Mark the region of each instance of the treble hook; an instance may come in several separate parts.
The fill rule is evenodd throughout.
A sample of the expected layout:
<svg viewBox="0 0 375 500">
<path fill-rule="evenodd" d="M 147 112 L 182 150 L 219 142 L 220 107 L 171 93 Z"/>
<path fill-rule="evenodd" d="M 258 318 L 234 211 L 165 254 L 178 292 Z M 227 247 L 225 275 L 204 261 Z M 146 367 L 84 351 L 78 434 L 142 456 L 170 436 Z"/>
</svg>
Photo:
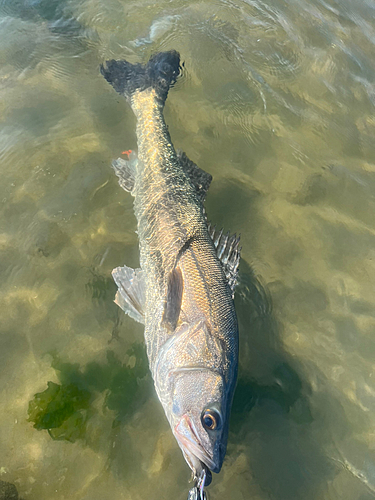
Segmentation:
<svg viewBox="0 0 375 500">
<path fill-rule="evenodd" d="M 188 496 L 188 500 L 207 500 L 207 496 L 205 492 L 204 493 L 204 489 L 206 478 L 206 471 L 207 470 L 203 469 L 201 474 L 195 485 L 189 492 Z"/>
</svg>

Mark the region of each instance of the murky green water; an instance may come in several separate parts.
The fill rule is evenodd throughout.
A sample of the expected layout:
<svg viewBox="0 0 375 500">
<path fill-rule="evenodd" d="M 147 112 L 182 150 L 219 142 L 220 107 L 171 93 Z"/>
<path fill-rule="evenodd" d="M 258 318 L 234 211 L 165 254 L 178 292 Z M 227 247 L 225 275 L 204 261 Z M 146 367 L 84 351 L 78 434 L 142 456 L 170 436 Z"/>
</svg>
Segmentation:
<svg viewBox="0 0 375 500">
<path fill-rule="evenodd" d="M 112 302 L 115 290 L 109 271 L 119 265 L 137 266 L 138 251 L 131 197 L 121 190 L 109 163 L 124 150 L 136 148 L 135 121 L 128 106 L 99 75 L 99 64 L 108 57 L 144 61 L 154 52 L 173 48 L 179 50 L 185 63 L 184 73 L 167 100 L 166 115 L 173 142 L 214 177 L 206 206 L 210 220 L 242 235 L 241 283 L 236 297 L 241 339 L 240 371 L 225 465 L 208 490 L 211 499 L 292 500 L 367 500 L 375 497 L 375 117 L 375 6 L 371 0 L 208 0 L 199 2 L 94 0 L 0 0 L 1 169 L 0 198 L 0 364 L 0 480 L 15 484 L 23 500 L 186 499 L 189 472 L 155 395 L 145 362 L 141 327 L 120 312 Z"/>
</svg>

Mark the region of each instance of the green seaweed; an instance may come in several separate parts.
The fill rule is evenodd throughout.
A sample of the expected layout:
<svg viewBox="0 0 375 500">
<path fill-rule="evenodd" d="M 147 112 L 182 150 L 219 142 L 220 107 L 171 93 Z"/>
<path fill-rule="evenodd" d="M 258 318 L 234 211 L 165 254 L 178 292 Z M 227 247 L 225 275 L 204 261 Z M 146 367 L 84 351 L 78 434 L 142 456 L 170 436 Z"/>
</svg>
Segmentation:
<svg viewBox="0 0 375 500">
<path fill-rule="evenodd" d="M 70 442 L 74 442 L 78 439 L 85 437 L 87 418 L 88 420 L 88 412 L 81 409 L 80 411 L 76 411 L 65 420 L 62 425 L 56 428 L 48 429 L 49 435 L 55 440 L 65 440 Z"/>
<path fill-rule="evenodd" d="M 152 387 L 144 344 L 134 343 L 127 352 L 128 359 L 127 363 L 122 363 L 111 350 L 107 350 L 107 362 L 103 364 L 92 362 L 81 368 L 79 364 L 63 362 L 57 354 L 52 354 L 52 366 L 56 372 L 60 384 L 49 381 L 45 391 L 35 394 L 34 398 L 29 402 L 28 415 L 28 421 L 32 422 L 37 430 L 47 430 L 52 438 L 56 440 L 66 440 L 72 442 L 85 437 L 86 427 L 88 421 L 95 413 L 92 403 L 99 394 L 105 392 L 104 407 L 115 412 L 114 427 L 123 421 L 124 417 L 132 414 L 137 411 L 150 395 Z"/>
<path fill-rule="evenodd" d="M 29 403 L 28 413 L 29 417 L 28 420 L 34 423 L 34 428 L 40 430 L 44 429 L 48 430 L 53 439 L 65 439 L 69 441 L 74 441 L 79 437 L 84 434 L 87 413 L 92 395 L 89 391 L 79 388 L 73 384 L 65 385 L 61 385 L 48 381 L 46 390 L 40 393 L 35 394 L 34 398 Z"/>
</svg>

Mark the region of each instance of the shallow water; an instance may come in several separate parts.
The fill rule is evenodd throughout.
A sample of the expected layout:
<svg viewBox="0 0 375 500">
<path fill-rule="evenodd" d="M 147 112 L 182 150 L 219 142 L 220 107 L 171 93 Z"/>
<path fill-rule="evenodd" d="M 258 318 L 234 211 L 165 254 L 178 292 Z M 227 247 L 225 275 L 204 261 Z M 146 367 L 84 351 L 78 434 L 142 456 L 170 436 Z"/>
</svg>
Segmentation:
<svg viewBox="0 0 375 500">
<path fill-rule="evenodd" d="M 129 106 L 99 75 L 99 64 L 108 57 L 144 61 L 157 50 L 179 49 L 185 64 L 184 73 L 169 95 L 165 113 L 174 144 L 214 177 L 206 202 L 209 220 L 242 235 L 241 281 L 236 297 L 241 339 L 239 382 L 233 408 L 227 457 L 222 471 L 207 490 L 211 499 L 294 500 L 367 500 L 375 497 L 375 118 L 375 6 L 371 0 L 246 0 L 128 2 L 117 0 L 0 0 L 1 169 L 0 198 L 0 268 L 1 272 L 0 347 L 0 480 L 15 484 L 23 500 L 186 499 L 189 472 L 155 395 L 145 362 L 141 327 L 114 306 L 115 286 L 109 273 L 114 266 L 138 264 L 137 236 L 131 197 L 121 190 L 109 163 L 124 150 L 136 148 L 135 121 Z M 44 420 L 39 418 L 50 400 Z"/>
</svg>

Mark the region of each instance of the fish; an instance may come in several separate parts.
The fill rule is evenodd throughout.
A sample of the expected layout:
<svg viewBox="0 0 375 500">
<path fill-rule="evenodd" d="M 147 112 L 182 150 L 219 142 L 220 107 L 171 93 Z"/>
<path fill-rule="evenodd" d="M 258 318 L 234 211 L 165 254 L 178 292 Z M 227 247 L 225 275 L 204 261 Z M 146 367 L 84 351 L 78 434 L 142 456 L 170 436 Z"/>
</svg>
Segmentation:
<svg viewBox="0 0 375 500">
<path fill-rule="evenodd" d="M 144 334 L 149 366 L 157 394 L 178 444 L 197 484 L 191 495 L 203 494 L 203 488 L 211 482 L 212 472 L 219 473 L 226 453 L 230 412 L 237 378 L 238 364 L 238 326 L 234 302 L 234 291 L 237 283 L 240 257 L 239 237 L 217 230 L 207 219 L 203 204 L 213 176 L 198 167 L 184 152 L 177 151 L 172 143 L 163 112 L 169 90 L 176 82 L 181 70 L 179 52 L 173 50 L 154 54 L 146 64 L 137 63 L 133 64 L 125 60 L 111 60 L 101 64 L 101 73 L 117 92 L 126 98 L 135 115 L 138 153 L 131 152 L 128 157 L 115 160 L 113 166 L 121 187 L 133 196 L 139 244 L 140 268 L 134 269 L 124 266 L 115 268 L 112 273 L 118 288 L 115 301 L 131 318 L 144 325 Z"/>
</svg>

